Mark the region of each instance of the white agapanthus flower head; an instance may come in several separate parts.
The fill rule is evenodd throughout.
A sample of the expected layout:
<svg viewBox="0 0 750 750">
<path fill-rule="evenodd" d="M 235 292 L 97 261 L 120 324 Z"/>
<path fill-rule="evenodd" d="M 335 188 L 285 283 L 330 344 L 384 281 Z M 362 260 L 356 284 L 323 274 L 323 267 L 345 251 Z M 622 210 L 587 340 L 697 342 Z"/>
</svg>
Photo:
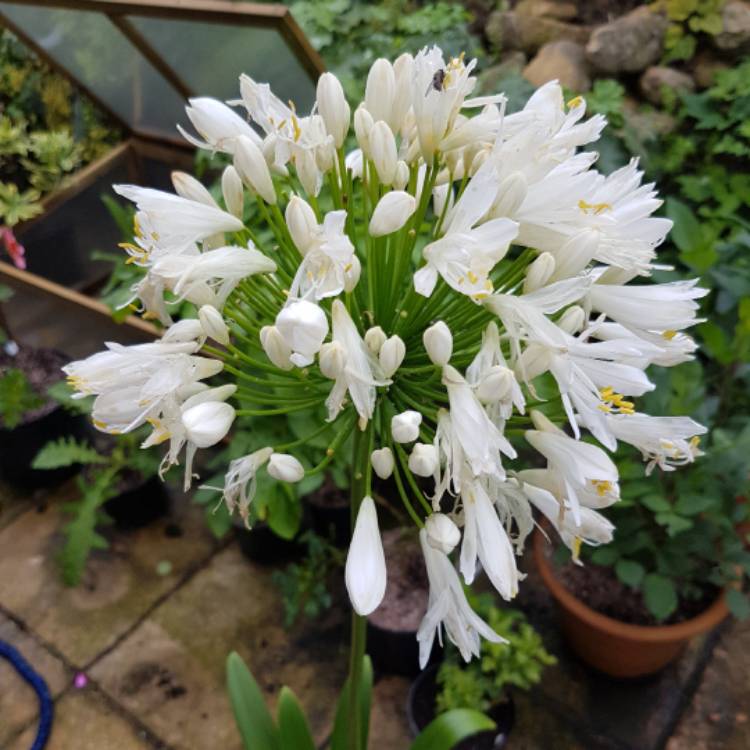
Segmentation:
<svg viewBox="0 0 750 750">
<path fill-rule="evenodd" d="M 346 565 L 346 583 L 356 613 L 371 613 L 385 592 L 386 566 L 375 502 L 383 481 L 418 528 L 430 586 L 429 606 L 418 635 L 423 665 L 436 635 L 446 635 L 467 659 L 479 653 L 481 637 L 498 643 L 499 637 L 471 610 L 462 587 L 482 570 L 503 598 L 515 597 L 521 577 L 515 563 L 536 518 L 544 517 L 578 559 L 581 544 L 605 544 L 616 532 L 603 513 L 620 498 L 618 471 L 608 452 L 623 444 L 641 452 L 648 471 L 671 471 L 698 458 L 703 427 L 686 417 L 644 415 L 638 399 L 656 386 L 645 369 L 688 361 L 697 347 L 685 330 L 699 321 L 699 299 L 706 293 L 693 281 L 651 282 L 657 251 L 672 223 L 653 214 L 662 203 L 635 161 L 607 176 L 596 170 L 597 153 L 588 149 L 606 125 L 603 116 L 588 117 L 581 96 L 566 104 L 558 82 L 540 87 L 522 110 L 509 115 L 503 93 L 475 98 L 474 62 L 431 48 L 372 64 L 363 102 L 348 102 L 335 74 L 321 75 L 314 107 L 307 114 L 247 75 L 240 76 L 240 99 L 225 103 L 207 98 L 192 99 L 186 111 L 197 135 L 183 134 L 192 144 L 232 158 L 221 177 L 221 198 L 185 172 L 172 175 L 176 193 L 119 185 L 116 191 L 136 204 L 135 237 L 123 249 L 142 274 L 130 301 L 167 327 L 158 342 L 127 347 L 107 343 L 106 350 L 64 368 L 79 397 L 94 395 L 93 423 L 111 434 L 151 426 L 143 447 L 166 443 L 163 471 L 185 456 L 185 483 L 191 483 L 196 450 L 230 440 L 233 421 L 292 414 L 320 422 L 308 439 L 327 434 L 329 445 L 319 464 L 308 467 L 296 453 L 305 436 L 267 446 L 231 461 L 221 489 L 226 506 L 250 523 L 258 477 L 293 484 L 324 470 L 348 444 L 354 445 L 353 506 L 359 509 Z M 185 300 L 196 306 L 196 317 L 171 324 L 176 305 Z M 539 454 L 530 467 L 518 458 L 524 445 Z"/>
</svg>

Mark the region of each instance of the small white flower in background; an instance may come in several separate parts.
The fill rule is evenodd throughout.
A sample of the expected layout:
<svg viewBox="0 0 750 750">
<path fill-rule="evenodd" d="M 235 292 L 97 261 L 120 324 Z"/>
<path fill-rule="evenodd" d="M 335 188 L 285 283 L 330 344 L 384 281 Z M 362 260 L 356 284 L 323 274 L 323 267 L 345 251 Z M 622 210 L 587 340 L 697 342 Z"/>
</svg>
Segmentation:
<svg viewBox="0 0 750 750">
<path fill-rule="evenodd" d="M 345 579 L 348 593 L 354 609 L 359 615 L 366 616 L 375 610 L 381 602 L 385 593 L 386 583 L 386 565 L 375 505 L 371 497 L 367 496 L 361 502 L 348 552 L 345 569 Z"/>
<path fill-rule="evenodd" d="M 461 540 L 461 534 L 460 530 L 453 520 L 447 515 L 442 513 L 436 512 L 428 516 L 425 522 L 425 529 L 427 537 L 427 542 L 434 548 L 448 555 L 452 552 Z"/>
<path fill-rule="evenodd" d="M 371 455 L 371 462 L 376 475 L 383 480 L 387 479 L 392 475 L 395 465 L 393 454 L 390 448 L 384 447 L 373 451 Z"/>
<path fill-rule="evenodd" d="M 422 415 L 418 412 L 413 410 L 409 410 L 393 416 L 391 423 L 391 433 L 394 441 L 398 443 L 407 443 L 415 441 L 419 436 L 419 428 L 422 421 Z"/>
<path fill-rule="evenodd" d="M 290 483 L 299 482 L 304 476 L 304 469 L 301 463 L 293 455 L 278 453 L 274 453 L 269 460 L 267 470 L 270 476 L 277 480 Z"/>
</svg>

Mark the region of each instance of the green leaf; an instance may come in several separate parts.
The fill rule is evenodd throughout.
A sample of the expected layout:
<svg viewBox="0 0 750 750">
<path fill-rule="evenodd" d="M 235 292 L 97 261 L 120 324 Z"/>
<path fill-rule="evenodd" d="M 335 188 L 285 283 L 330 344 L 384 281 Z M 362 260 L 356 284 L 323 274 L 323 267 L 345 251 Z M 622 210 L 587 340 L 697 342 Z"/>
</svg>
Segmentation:
<svg viewBox="0 0 750 750">
<path fill-rule="evenodd" d="M 291 540 L 299 531 L 302 515 L 302 506 L 300 501 L 296 496 L 294 489 L 288 483 L 276 482 L 268 498 L 268 523 L 273 532 L 284 539 Z"/>
<path fill-rule="evenodd" d="M 206 507 L 204 513 L 205 522 L 209 529 L 216 539 L 221 539 L 232 529 L 232 518 L 224 502 L 218 505 Z"/>
<path fill-rule="evenodd" d="M 644 567 L 638 562 L 623 559 L 619 559 L 615 566 L 615 570 L 616 574 L 621 581 L 632 588 L 638 588 L 643 580 L 645 573 Z"/>
<path fill-rule="evenodd" d="M 731 613 L 740 620 L 744 620 L 750 617 L 750 601 L 746 595 L 741 591 L 731 587 L 726 594 L 726 603 Z"/>
<path fill-rule="evenodd" d="M 686 515 L 695 515 L 704 512 L 717 503 L 716 498 L 708 494 L 701 494 L 685 493 L 680 495 L 673 509 L 678 513 Z"/>
<path fill-rule="evenodd" d="M 244 744 L 245 750 L 283 750 L 278 730 L 268 710 L 261 690 L 242 659 L 236 652 L 231 652 L 227 659 L 227 685 L 236 723 Z"/>
<path fill-rule="evenodd" d="M 410 747 L 410 750 L 450 750 L 460 741 L 477 733 L 494 729 L 496 725 L 489 717 L 477 711 L 470 709 L 455 709 L 436 717 L 415 740 Z"/>
<path fill-rule="evenodd" d="M 645 576 L 643 583 L 643 593 L 645 604 L 649 610 L 657 620 L 663 620 L 670 616 L 676 609 L 678 605 L 678 599 L 675 587 L 671 580 L 661 575 L 652 573 Z"/>
<path fill-rule="evenodd" d="M 604 566 L 610 566 L 614 564 L 619 557 L 619 550 L 612 546 L 603 546 L 591 552 L 591 560 L 594 564 Z"/>
<path fill-rule="evenodd" d="M 672 509 L 670 504 L 661 494 L 649 494 L 640 498 L 640 502 L 648 509 L 655 513 L 666 512 L 670 512 Z"/>
<path fill-rule="evenodd" d="M 13 429 L 20 423 L 25 414 L 41 406 L 45 402 L 34 390 L 23 372 L 18 369 L 8 369 L 0 378 L 0 424 L 8 429 Z"/>
<path fill-rule="evenodd" d="M 94 397 L 89 397 L 81 399 L 73 399 L 74 391 L 65 380 L 61 380 L 47 388 L 47 394 L 71 413 L 89 416 Z"/>
<path fill-rule="evenodd" d="M 85 465 L 106 463 L 106 459 L 84 442 L 77 442 L 74 437 L 62 437 L 55 441 L 48 442 L 33 459 L 31 466 L 35 469 L 54 469 L 79 464 Z"/>
<path fill-rule="evenodd" d="M 282 749 L 307 750 L 316 750 L 307 720 L 295 695 L 288 687 L 284 686 L 280 692 L 278 703 L 278 721 L 281 745 Z"/>
<path fill-rule="evenodd" d="M 347 679 L 339 697 L 330 746 L 331 750 L 348 750 L 348 730 L 350 713 L 349 704 L 349 679 Z M 363 658 L 362 673 L 360 687 L 360 725 L 362 729 L 361 738 L 362 746 L 367 747 L 371 698 L 373 677 L 372 664 L 368 655 Z"/>
</svg>

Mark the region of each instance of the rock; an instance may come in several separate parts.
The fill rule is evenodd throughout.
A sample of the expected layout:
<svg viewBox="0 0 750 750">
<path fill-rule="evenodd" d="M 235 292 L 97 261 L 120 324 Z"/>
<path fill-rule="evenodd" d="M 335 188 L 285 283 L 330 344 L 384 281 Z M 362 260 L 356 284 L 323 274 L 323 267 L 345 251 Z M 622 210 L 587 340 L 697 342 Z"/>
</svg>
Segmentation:
<svg viewBox="0 0 750 750">
<path fill-rule="evenodd" d="M 661 66 L 652 66 L 647 69 L 640 78 L 639 84 L 641 92 L 648 101 L 658 105 L 663 103 L 664 88 L 681 92 L 691 92 L 695 90 L 695 83 L 690 75 L 672 68 Z"/>
<path fill-rule="evenodd" d="M 485 30 L 485 35 L 493 47 L 503 52 L 510 50 L 521 50 L 532 55 L 550 41 L 566 40 L 585 45 L 591 33 L 590 27 L 577 25 L 551 18 L 530 16 L 511 11 L 496 11 L 490 15 Z"/>
<path fill-rule="evenodd" d="M 750 46 L 750 3 L 739 0 L 732 0 L 727 2 L 722 11 L 722 31 L 714 37 L 714 42 L 719 49 L 729 51 L 736 51 Z"/>
<path fill-rule="evenodd" d="M 589 61 L 597 70 L 606 73 L 639 72 L 658 61 L 662 53 L 664 37 L 668 23 L 665 17 L 652 11 L 646 6 L 642 6 L 619 18 L 594 30 L 586 48 L 586 53 Z"/>
<path fill-rule="evenodd" d="M 560 20 L 570 20 L 575 18 L 578 13 L 578 8 L 574 2 L 567 2 L 564 0 L 521 0 L 514 9 L 517 14 L 538 18 L 550 18 Z"/>
<path fill-rule="evenodd" d="M 728 64 L 714 57 L 709 52 L 703 51 L 698 54 L 694 59 L 692 65 L 692 76 L 698 88 L 707 88 L 714 83 L 714 78 L 717 72 L 729 68 Z"/>
<path fill-rule="evenodd" d="M 643 106 L 643 101 L 626 95 L 622 109 L 624 118 L 630 128 L 637 136 L 638 141 L 645 142 L 662 135 L 666 135 L 674 131 L 678 127 L 675 117 L 668 113 L 661 110 Z"/>
<path fill-rule="evenodd" d="M 517 50 L 509 52 L 502 57 L 500 62 L 482 71 L 479 75 L 479 85 L 482 92 L 493 92 L 499 90 L 499 86 L 503 80 L 512 75 L 516 74 L 520 75 L 528 62 L 526 55 L 522 52 Z"/>
<path fill-rule="evenodd" d="M 535 86 L 540 86 L 549 81 L 556 79 L 565 87 L 576 93 L 590 90 L 591 82 L 583 46 L 567 40 L 562 40 L 545 44 L 523 72 L 524 77 Z"/>
</svg>

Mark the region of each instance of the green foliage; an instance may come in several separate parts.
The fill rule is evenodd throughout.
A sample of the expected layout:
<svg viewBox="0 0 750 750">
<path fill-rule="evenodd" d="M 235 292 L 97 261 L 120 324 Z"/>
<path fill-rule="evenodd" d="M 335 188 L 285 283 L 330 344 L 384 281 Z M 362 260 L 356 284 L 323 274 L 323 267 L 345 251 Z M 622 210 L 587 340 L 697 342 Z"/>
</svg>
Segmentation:
<svg viewBox="0 0 750 750">
<path fill-rule="evenodd" d="M 54 469 L 79 464 L 83 465 L 100 464 L 106 462 L 105 458 L 84 442 L 79 442 L 73 437 L 62 437 L 55 441 L 51 441 L 45 445 L 32 461 L 32 469 Z"/>
<path fill-rule="evenodd" d="M 542 640 L 520 611 L 512 609 L 502 609 L 494 606 L 494 598 L 490 593 L 470 597 L 472 606 L 497 634 L 506 639 L 507 643 L 482 642 L 480 657 L 466 664 L 460 658 L 455 648 L 448 649 L 445 658 L 438 671 L 437 681 L 440 688 L 437 697 L 437 711 L 441 713 L 460 708 L 471 708 L 486 711 L 503 696 L 503 691 L 509 687 L 528 689 L 539 681 L 545 666 L 556 663 L 556 659 L 545 650 Z"/>
<path fill-rule="evenodd" d="M 726 0 L 662 0 L 653 4 L 659 9 L 663 10 L 670 21 L 665 38 L 665 51 L 663 61 L 666 63 L 691 59 L 695 53 L 703 35 L 715 36 L 722 31 L 722 17 L 721 12 Z"/>
<path fill-rule="evenodd" d="M 329 573 L 343 565 L 344 559 L 343 553 L 325 539 L 310 531 L 306 531 L 299 539 L 307 545 L 306 557 L 300 562 L 290 564 L 283 570 L 274 571 L 272 578 L 281 593 L 285 611 L 284 626 L 290 628 L 301 615 L 309 619 L 315 619 L 331 606 L 332 601 L 328 586 Z"/>
<path fill-rule="evenodd" d="M 20 192 L 17 185 L 11 182 L 0 182 L 0 218 L 4 224 L 11 227 L 20 222 L 32 218 L 41 212 L 42 208 L 39 202 L 40 194 L 36 189 L 30 189 Z"/>
<path fill-rule="evenodd" d="M 592 114 L 600 114 L 607 117 L 609 126 L 618 129 L 625 125 L 622 110 L 625 94 L 625 87 L 615 79 L 601 78 L 595 81 L 591 90 L 586 95 L 587 113 Z"/>
<path fill-rule="evenodd" d="M 7 429 L 12 429 L 18 425 L 25 414 L 39 407 L 44 403 L 42 397 L 36 393 L 23 372 L 18 369 L 9 369 L 0 376 L 0 425 Z"/>
<path fill-rule="evenodd" d="M 86 415 L 90 413 L 94 398 L 93 396 L 79 399 L 73 398 L 74 392 L 66 380 L 61 380 L 47 388 L 47 394 L 63 407 L 67 411 L 73 414 Z"/>
</svg>

